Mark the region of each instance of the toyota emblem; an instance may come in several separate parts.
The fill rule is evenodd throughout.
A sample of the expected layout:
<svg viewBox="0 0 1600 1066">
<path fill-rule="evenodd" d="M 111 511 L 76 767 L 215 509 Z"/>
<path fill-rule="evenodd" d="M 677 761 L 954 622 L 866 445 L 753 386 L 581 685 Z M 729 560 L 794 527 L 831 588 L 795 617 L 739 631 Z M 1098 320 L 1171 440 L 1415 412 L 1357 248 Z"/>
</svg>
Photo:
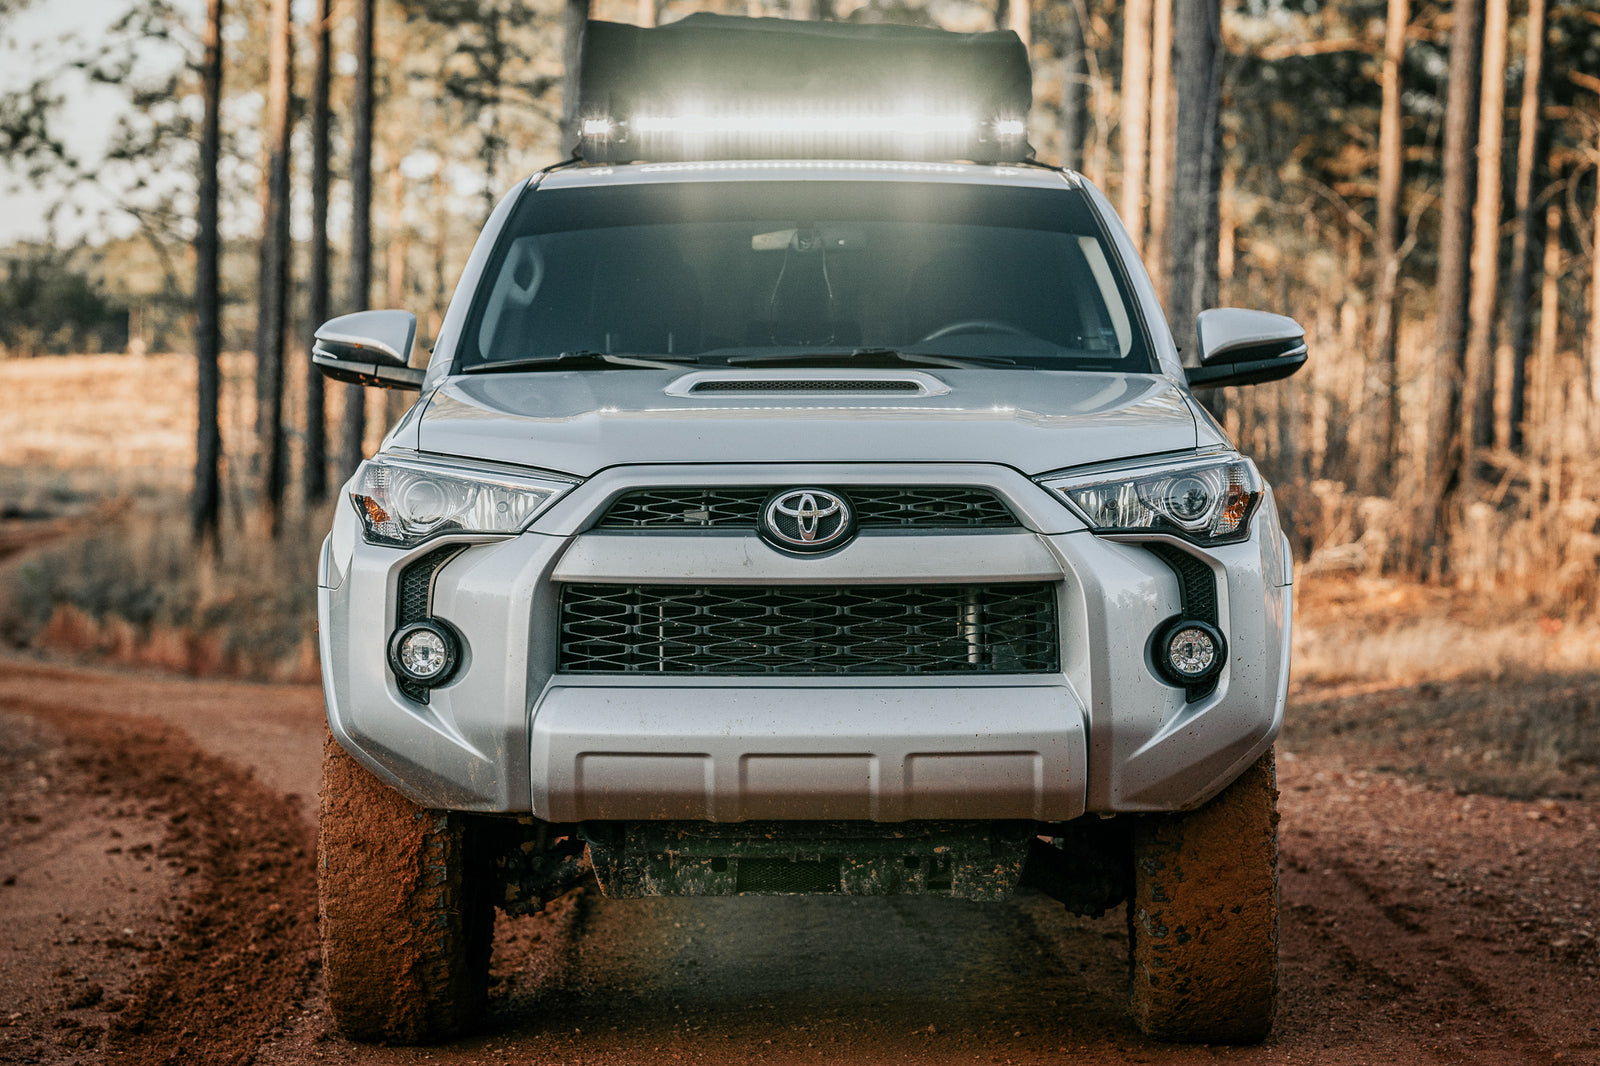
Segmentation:
<svg viewBox="0 0 1600 1066">
<path fill-rule="evenodd" d="M 827 551 L 841 546 L 854 534 L 854 518 L 848 501 L 840 495 L 826 490 L 800 487 L 779 493 L 769 499 L 763 511 L 762 532 L 772 544 L 788 551 L 807 553 Z"/>
</svg>

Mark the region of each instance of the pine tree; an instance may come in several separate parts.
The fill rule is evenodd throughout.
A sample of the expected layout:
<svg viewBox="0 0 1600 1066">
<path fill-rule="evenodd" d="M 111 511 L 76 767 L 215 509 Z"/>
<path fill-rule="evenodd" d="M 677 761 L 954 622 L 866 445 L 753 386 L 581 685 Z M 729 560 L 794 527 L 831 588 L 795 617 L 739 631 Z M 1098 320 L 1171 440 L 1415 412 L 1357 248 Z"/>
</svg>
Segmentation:
<svg viewBox="0 0 1600 1066">
<path fill-rule="evenodd" d="M 1150 88 L 1152 0 L 1127 0 L 1124 10 L 1124 32 L 1122 78 L 1122 124 L 1121 148 L 1123 172 L 1119 214 L 1136 247 L 1142 251 L 1145 237 L 1145 209 Z"/>
<path fill-rule="evenodd" d="M 314 333 L 329 316 L 329 253 L 327 208 L 330 186 L 331 0 L 318 0 L 312 28 L 315 54 L 312 92 L 309 104 L 311 123 L 311 234 L 306 351 L 311 352 Z M 327 498 L 327 472 L 324 375 L 308 359 L 306 385 L 305 442 L 302 473 L 304 497 L 310 505 Z"/>
<path fill-rule="evenodd" d="M 1444 539 L 1443 525 L 1462 484 L 1465 441 L 1462 434 L 1462 384 L 1466 375 L 1466 325 L 1468 320 L 1470 235 L 1476 178 L 1475 152 L 1481 81 L 1483 0 L 1454 0 L 1445 119 L 1439 261 L 1435 300 L 1439 341 L 1434 359 L 1423 491 L 1414 534 L 1419 538 L 1415 561 L 1425 571 L 1443 567 L 1442 555 L 1436 554 Z"/>
<path fill-rule="evenodd" d="M 221 443 L 219 420 L 221 331 L 220 324 L 220 255 L 219 212 L 220 108 L 224 74 L 221 35 L 223 0 L 208 0 L 203 46 L 203 93 L 204 115 L 201 127 L 197 224 L 195 240 L 196 264 L 194 304 L 196 312 L 196 353 L 198 368 L 198 401 L 196 464 L 191 506 L 193 536 L 215 551 L 218 546 L 221 498 L 220 477 Z"/>
<path fill-rule="evenodd" d="M 1389 0 L 1384 52 L 1379 141 L 1379 171 L 1375 225 L 1377 277 L 1371 365 L 1366 406 L 1371 423 L 1363 437 L 1364 451 L 1359 469 L 1366 492 L 1385 492 L 1393 485 L 1393 465 L 1399 453 L 1399 389 L 1398 342 L 1402 180 L 1403 176 L 1403 111 L 1405 38 L 1410 16 L 1409 0 Z"/>
<path fill-rule="evenodd" d="M 287 336 L 290 259 L 290 111 L 292 91 L 292 26 L 289 0 L 273 0 L 267 123 L 269 127 L 263 198 L 263 230 L 259 253 L 256 391 L 257 457 L 261 467 L 263 498 L 273 533 L 277 533 L 285 486 L 285 469 L 283 413 L 284 355 Z"/>
<path fill-rule="evenodd" d="M 1483 39 L 1482 74 L 1478 138 L 1478 181 L 1471 262 L 1470 319 L 1466 361 L 1466 445 L 1475 451 L 1491 448 L 1494 442 L 1495 331 L 1499 292 L 1500 228 L 1502 207 L 1501 148 L 1503 141 L 1508 0 L 1487 0 Z"/>
<path fill-rule="evenodd" d="M 1171 233 L 1171 257 L 1168 314 L 1179 345 L 1187 349 L 1193 346 L 1193 321 L 1200 310 L 1216 301 L 1219 227 L 1217 220 L 1220 165 L 1221 38 L 1220 0 L 1186 0 L 1176 5 L 1175 32 L 1175 78 L 1178 103 Z"/>
<path fill-rule="evenodd" d="M 375 0 L 356 0 L 356 66 L 353 99 L 354 117 L 351 150 L 351 188 L 352 210 L 350 250 L 349 311 L 356 311 L 370 308 L 371 250 L 372 151 L 374 120 L 373 67 Z M 366 392 L 362 386 L 346 386 L 341 465 L 344 475 L 352 473 L 365 457 Z"/>
<path fill-rule="evenodd" d="M 1512 247 L 1508 331 L 1511 347 L 1511 380 L 1508 401 L 1508 446 L 1514 453 L 1523 451 L 1526 398 L 1527 365 L 1532 345 L 1532 316 L 1530 312 L 1538 237 L 1536 230 L 1539 221 L 1534 202 L 1536 171 L 1544 142 L 1542 112 L 1545 84 L 1544 54 L 1549 33 L 1546 0 L 1529 0 L 1527 35 L 1519 125 L 1517 163 L 1514 196 L 1515 227 Z"/>
</svg>

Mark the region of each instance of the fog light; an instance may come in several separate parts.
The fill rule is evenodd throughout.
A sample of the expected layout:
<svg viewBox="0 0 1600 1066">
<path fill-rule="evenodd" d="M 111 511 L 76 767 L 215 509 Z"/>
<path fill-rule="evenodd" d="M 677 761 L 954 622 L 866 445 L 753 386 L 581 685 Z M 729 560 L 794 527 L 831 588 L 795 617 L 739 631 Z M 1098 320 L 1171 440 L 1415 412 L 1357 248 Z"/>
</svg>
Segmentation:
<svg viewBox="0 0 1600 1066">
<path fill-rule="evenodd" d="M 1178 685 L 1190 685 L 1207 680 L 1220 670 L 1226 658 L 1226 645 L 1221 633 L 1213 626 L 1202 622 L 1179 620 L 1163 631 L 1155 647 L 1157 664 L 1167 679 Z"/>
<path fill-rule="evenodd" d="M 395 632 L 389 641 L 389 660 L 394 671 L 405 679 L 430 687 L 442 684 L 450 679 L 459 664 L 460 656 L 460 641 L 451 628 L 438 621 L 430 619 L 408 625 Z"/>
</svg>

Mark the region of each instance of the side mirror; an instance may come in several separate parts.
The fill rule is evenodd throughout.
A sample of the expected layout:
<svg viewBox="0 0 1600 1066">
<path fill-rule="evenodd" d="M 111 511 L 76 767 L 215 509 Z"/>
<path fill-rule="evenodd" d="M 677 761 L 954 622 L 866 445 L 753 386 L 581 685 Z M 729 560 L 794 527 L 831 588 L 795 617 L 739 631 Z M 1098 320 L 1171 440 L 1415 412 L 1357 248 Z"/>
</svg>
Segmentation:
<svg viewBox="0 0 1600 1066">
<path fill-rule="evenodd" d="M 420 390 L 426 370 L 409 366 L 416 330 L 416 317 L 409 312 L 396 310 L 369 310 L 346 315 L 330 320 L 316 330 L 311 360 L 331 379 L 355 384 L 405 390 Z"/>
<path fill-rule="evenodd" d="M 1196 328 L 1199 341 L 1201 366 L 1186 369 L 1187 381 L 1191 388 L 1257 384 L 1286 378 L 1299 369 L 1308 357 L 1303 328 L 1291 318 L 1267 312 L 1230 308 L 1204 310 L 1197 318 Z"/>
</svg>

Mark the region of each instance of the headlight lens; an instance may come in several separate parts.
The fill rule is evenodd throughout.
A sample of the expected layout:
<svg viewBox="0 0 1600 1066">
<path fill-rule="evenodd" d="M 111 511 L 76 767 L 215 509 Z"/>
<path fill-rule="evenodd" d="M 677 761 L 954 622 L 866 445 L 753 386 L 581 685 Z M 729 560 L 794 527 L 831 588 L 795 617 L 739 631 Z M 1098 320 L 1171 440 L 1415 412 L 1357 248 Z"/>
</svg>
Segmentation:
<svg viewBox="0 0 1600 1066">
<path fill-rule="evenodd" d="M 1099 532 L 1169 532 L 1201 544 L 1223 543 L 1248 536 L 1247 523 L 1261 497 L 1264 485 L 1253 463 L 1249 459 L 1231 458 L 1124 474 L 1116 478 L 1097 480 L 1061 477 L 1042 479 L 1042 483 L 1062 494 L 1093 529 Z"/>
<path fill-rule="evenodd" d="M 573 482 L 550 475 L 534 475 L 476 465 L 447 464 L 418 459 L 379 457 L 361 464 L 351 496 L 362 523 L 364 538 L 370 543 L 410 548 L 442 533 L 513 534 L 522 531 L 540 511 L 573 486 Z"/>
</svg>

